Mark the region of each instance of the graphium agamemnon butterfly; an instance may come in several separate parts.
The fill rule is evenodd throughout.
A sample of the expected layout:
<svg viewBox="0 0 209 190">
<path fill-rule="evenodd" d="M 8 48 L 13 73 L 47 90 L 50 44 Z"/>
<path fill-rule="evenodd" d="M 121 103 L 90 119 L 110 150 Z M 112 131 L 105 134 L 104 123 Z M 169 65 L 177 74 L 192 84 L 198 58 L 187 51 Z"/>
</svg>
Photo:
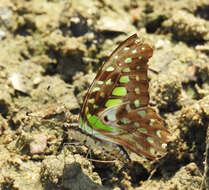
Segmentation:
<svg viewBox="0 0 209 190">
<path fill-rule="evenodd" d="M 102 66 L 90 87 L 86 96 L 80 115 L 80 128 L 70 127 L 73 129 L 75 137 L 81 139 L 90 146 L 101 148 L 112 156 L 124 162 L 130 161 L 129 157 L 125 150 L 126 149 L 151 159 L 155 159 L 164 155 L 165 151 L 166 143 L 169 132 L 164 128 L 162 120 L 152 108 L 148 106 L 149 102 L 148 81 L 147 75 L 148 65 L 147 65 L 149 58 L 153 55 L 153 50 L 148 44 L 144 43 L 134 34 L 120 44 L 118 48 L 115 49 L 106 62 Z"/>
</svg>

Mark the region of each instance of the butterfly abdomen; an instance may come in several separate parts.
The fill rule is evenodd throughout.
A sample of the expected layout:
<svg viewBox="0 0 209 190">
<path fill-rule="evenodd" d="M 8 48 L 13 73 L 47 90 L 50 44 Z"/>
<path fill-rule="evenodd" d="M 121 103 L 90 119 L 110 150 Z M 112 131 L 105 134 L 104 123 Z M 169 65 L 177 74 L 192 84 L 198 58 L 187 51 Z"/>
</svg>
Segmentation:
<svg viewBox="0 0 209 190">
<path fill-rule="evenodd" d="M 109 157 L 114 160 L 116 159 L 126 163 L 126 162 L 130 162 L 130 159 L 126 151 L 120 146 L 114 143 L 106 141 L 107 140 L 102 140 L 98 138 L 93 135 L 87 133 L 81 128 L 79 128 L 72 126 L 67 127 L 70 129 L 70 134 L 71 138 L 76 139 L 77 142 L 78 140 L 80 144 L 88 147 L 93 150 L 97 150 L 97 149 L 101 150 L 102 153 L 108 157 Z"/>
</svg>

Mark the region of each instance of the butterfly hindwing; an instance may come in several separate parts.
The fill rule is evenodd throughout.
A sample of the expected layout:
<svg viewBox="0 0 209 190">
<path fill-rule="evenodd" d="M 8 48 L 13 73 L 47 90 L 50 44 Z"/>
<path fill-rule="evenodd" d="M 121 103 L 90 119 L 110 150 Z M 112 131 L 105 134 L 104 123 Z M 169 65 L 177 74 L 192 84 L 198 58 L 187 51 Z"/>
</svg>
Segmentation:
<svg viewBox="0 0 209 190">
<path fill-rule="evenodd" d="M 117 105 L 105 110 L 99 117 L 99 119 L 105 125 L 110 126 L 114 129 L 111 132 L 100 129 L 99 130 L 105 140 L 108 140 L 117 144 L 119 144 L 126 148 L 131 150 L 139 155 L 143 155 L 149 158 L 153 159 L 156 157 L 164 155 L 167 138 L 167 136 L 169 133 L 163 126 L 162 120 L 151 107 L 142 107 L 137 109 L 131 110 L 127 110 L 127 104 L 123 104 L 121 105 Z"/>
</svg>

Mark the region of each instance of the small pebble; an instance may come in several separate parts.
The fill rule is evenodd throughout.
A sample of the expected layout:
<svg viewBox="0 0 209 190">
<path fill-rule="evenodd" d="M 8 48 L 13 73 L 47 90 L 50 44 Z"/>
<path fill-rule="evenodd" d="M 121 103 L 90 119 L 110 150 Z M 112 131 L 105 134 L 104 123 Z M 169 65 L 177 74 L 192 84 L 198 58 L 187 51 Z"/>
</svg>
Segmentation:
<svg viewBox="0 0 209 190">
<path fill-rule="evenodd" d="M 46 135 L 42 134 L 38 134 L 40 135 L 35 135 L 30 139 L 30 143 L 29 145 L 30 149 L 30 153 L 33 154 L 40 154 L 44 153 L 47 147 L 47 139 Z"/>
<path fill-rule="evenodd" d="M 0 40 L 4 39 L 6 37 L 6 33 L 2 30 L 0 28 Z"/>
</svg>

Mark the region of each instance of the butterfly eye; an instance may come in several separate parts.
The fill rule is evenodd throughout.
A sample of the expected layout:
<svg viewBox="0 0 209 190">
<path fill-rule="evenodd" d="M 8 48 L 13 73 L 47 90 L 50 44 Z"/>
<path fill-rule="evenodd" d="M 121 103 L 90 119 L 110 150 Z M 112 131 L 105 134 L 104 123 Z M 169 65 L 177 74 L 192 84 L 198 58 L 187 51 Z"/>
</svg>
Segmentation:
<svg viewBox="0 0 209 190">
<path fill-rule="evenodd" d="M 108 122 L 109 121 L 107 116 L 105 116 L 104 119 L 105 122 Z"/>
</svg>

